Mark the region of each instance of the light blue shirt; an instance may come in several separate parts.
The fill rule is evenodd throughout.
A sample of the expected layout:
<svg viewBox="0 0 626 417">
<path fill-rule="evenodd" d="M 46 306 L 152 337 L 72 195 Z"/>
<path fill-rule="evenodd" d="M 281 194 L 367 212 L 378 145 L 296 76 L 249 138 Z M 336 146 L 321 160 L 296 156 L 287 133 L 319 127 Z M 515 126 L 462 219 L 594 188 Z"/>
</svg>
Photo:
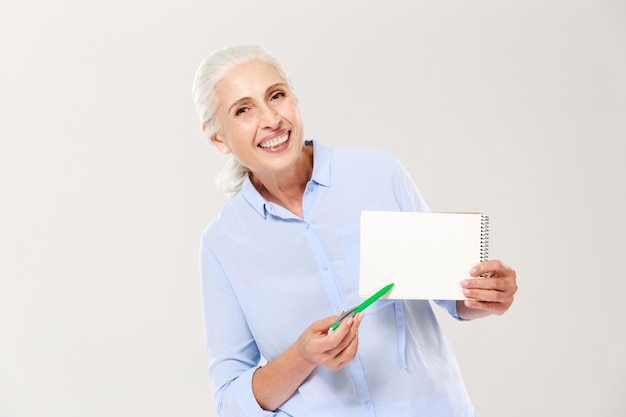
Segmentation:
<svg viewBox="0 0 626 417">
<path fill-rule="evenodd" d="M 429 302 L 420 300 L 402 301 L 380 300 L 367 309 L 360 327 L 358 357 L 346 367 L 336 372 L 319 365 L 290 399 L 273 412 L 263 411 L 254 398 L 251 385 L 252 376 L 263 358 L 269 362 L 291 346 L 304 330 L 315 321 L 355 306 L 361 301 L 358 295 L 359 259 L 359 222 L 361 210 L 420 211 L 428 210 L 413 181 L 396 159 L 384 152 L 357 148 L 328 148 L 316 141 L 314 145 L 314 169 L 303 196 L 303 220 L 280 206 L 266 201 L 248 180 L 202 235 L 201 260 L 204 318 L 210 378 L 220 416 L 375 417 L 421 416 L 436 417 L 475 416 L 474 410 L 463 383 L 455 357 L 435 318 Z M 436 301 L 455 317 L 456 301 Z"/>
</svg>

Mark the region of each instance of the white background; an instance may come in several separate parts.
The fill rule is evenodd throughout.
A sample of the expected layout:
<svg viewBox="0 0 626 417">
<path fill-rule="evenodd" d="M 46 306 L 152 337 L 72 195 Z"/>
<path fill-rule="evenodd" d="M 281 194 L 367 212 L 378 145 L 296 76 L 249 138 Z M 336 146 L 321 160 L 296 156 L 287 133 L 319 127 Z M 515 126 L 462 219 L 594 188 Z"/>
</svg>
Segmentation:
<svg viewBox="0 0 626 417">
<path fill-rule="evenodd" d="M 463 324 L 440 316 L 459 359 L 466 383 L 481 417 L 626 415 L 626 340 L 623 314 L 626 193 L 626 4 L 622 1 L 329 1 L 121 1 L 27 1 L 4 2 L 0 9 L 0 409 L 1 417 L 216 416 L 206 372 L 197 261 L 199 235 L 226 199 L 213 186 L 213 178 L 225 160 L 201 135 L 189 88 L 198 63 L 213 50 L 236 43 L 260 43 L 276 54 L 290 73 L 298 91 L 307 135 L 332 146 L 359 145 L 392 151 L 408 168 L 432 209 L 486 211 L 492 218 L 492 253 L 518 270 L 520 290 L 513 308 L 504 316 Z"/>
</svg>

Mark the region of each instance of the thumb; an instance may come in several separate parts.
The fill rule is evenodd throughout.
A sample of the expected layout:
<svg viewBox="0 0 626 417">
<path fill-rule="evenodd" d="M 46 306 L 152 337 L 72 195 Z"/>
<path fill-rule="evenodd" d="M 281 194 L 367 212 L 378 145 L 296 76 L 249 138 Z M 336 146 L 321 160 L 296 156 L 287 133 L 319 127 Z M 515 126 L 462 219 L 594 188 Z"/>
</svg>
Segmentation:
<svg viewBox="0 0 626 417">
<path fill-rule="evenodd" d="M 343 311 L 338 314 L 339 315 L 334 316 L 330 316 L 319 321 L 319 322 L 321 326 L 326 328 L 326 330 L 336 322 L 340 318 L 343 313 Z"/>
</svg>

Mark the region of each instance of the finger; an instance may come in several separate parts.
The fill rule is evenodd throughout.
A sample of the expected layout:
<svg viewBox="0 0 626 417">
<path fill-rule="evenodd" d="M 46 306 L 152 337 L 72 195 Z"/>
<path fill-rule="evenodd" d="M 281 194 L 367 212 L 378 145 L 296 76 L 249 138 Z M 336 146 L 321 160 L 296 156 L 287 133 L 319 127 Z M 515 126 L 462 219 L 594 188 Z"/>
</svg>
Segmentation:
<svg viewBox="0 0 626 417">
<path fill-rule="evenodd" d="M 343 313 L 343 311 L 336 316 L 330 316 L 321 320 L 320 320 L 316 323 L 319 323 L 321 327 L 325 327 L 327 328 L 329 327 L 336 322 Z"/>
<path fill-rule="evenodd" d="M 465 280 L 461 283 L 463 295 L 469 299 L 492 302 L 511 303 L 517 291 L 517 284 L 515 279 L 505 278 L 490 278 L 486 279 Z"/>
<path fill-rule="evenodd" d="M 463 289 L 473 289 L 496 290 L 503 290 L 504 286 L 501 278 L 488 278 L 490 279 L 482 278 L 478 278 L 476 279 L 466 279 L 461 281 L 460 284 Z"/>
<path fill-rule="evenodd" d="M 338 366 L 341 368 L 345 366 L 351 362 L 355 359 L 358 351 L 359 344 L 358 339 L 355 339 L 353 343 L 352 343 L 345 349 L 336 357 L 338 361 Z"/>
<path fill-rule="evenodd" d="M 359 313 L 358 315 L 353 318 L 349 319 L 350 323 L 346 323 L 345 328 L 348 328 L 348 324 L 349 324 L 349 328 L 347 332 L 344 336 L 333 348 L 328 350 L 326 353 L 335 356 L 339 354 L 348 348 L 352 344 L 356 341 L 358 341 L 358 330 L 361 322 L 363 318 L 363 313 Z M 344 326 L 343 322 L 340 327 Z"/>
<path fill-rule="evenodd" d="M 352 318 L 352 322 L 351 322 L 347 333 L 344 337 L 344 340 L 348 340 L 349 341 L 358 337 L 358 333 L 360 326 L 360 324 L 364 316 L 363 312 L 356 315 L 356 316 Z"/>
<path fill-rule="evenodd" d="M 336 322 L 338 316 L 330 316 L 323 319 L 318 320 L 309 326 L 308 330 L 315 333 L 326 333 L 331 326 Z"/>
<path fill-rule="evenodd" d="M 329 359 L 326 366 L 334 370 L 341 369 L 353 360 L 356 356 L 358 349 L 359 342 L 357 336 L 344 347 L 343 345 L 336 350 L 329 354 Z"/>
<path fill-rule="evenodd" d="M 494 276 L 499 276 L 514 275 L 515 271 L 514 271 L 509 267 L 499 260 L 488 260 L 480 263 L 474 266 L 470 271 L 470 275 L 476 277 L 483 275 Z"/>
<path fill-rule="evenodd" d="M 501 315 L 507 311 L 511 305 L 511 303 L 505 303 L 489 302 L 473 300 L 465 300 L 465 305 L 469 308 L 488 311 L 489 312 L 496 315 Z"/>
<path fill-rule="evenodd" d="M 329 317 L 319 322 L 322 323 L 323 321 L 322 327 L 325 328 L 327 335 L 337 330 L 339 326 L 343 321 L 347 320 L 349 316 L 345 316 L 342 310 L 338 315 L 333 317 Z"/>
<path fill-rule="evenodd" d="M 340 322 L 338 327 L 333 330 L 332 327 L 327 328 L 327 350 L 333 349 L 350 333 L 352 325 L 355 321 L 353 317 L 348 317 Z M 332 326 L 336 322 L 333 322 Z"/>
<path fill-rule="evenodd" d="M 512 302 L 513 297 L 511 293 L 503 291 L 493 290 L 474 289 L 470 289 L 464 288 L 463 293 L 468 299 L 473 300 L 496 303 L 507 303 Z"/>
<path fill-rule="evenodd" d="M 309 358 L 317 363 L 324 354 L 328 351 L 336 347 L 349 331 L 349 327 L 340 326 L 333 332 L 329 335 L 329 329 L 336 320 L 336 316 L 332 316 L 314 322 L 298 339 L 301 345 L 301 349 L 307 358 Z"/>
</svg>

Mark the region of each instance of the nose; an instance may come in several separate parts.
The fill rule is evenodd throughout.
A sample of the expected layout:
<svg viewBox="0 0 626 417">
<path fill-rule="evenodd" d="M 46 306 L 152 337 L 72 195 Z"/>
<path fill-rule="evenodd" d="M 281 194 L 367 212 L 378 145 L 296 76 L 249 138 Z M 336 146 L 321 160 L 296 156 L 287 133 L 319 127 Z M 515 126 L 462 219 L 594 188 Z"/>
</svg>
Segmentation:
<svg viewBox="0 0 626 417">
<path fill-rule="evenodd" d="M 279 114 L 276 109 L 271 106 L 267 104 L 263 106 L 261 117 L 261 123 L 262 127 L 274 130 L 279 127 L 281 118 Z"/>
</svg>

